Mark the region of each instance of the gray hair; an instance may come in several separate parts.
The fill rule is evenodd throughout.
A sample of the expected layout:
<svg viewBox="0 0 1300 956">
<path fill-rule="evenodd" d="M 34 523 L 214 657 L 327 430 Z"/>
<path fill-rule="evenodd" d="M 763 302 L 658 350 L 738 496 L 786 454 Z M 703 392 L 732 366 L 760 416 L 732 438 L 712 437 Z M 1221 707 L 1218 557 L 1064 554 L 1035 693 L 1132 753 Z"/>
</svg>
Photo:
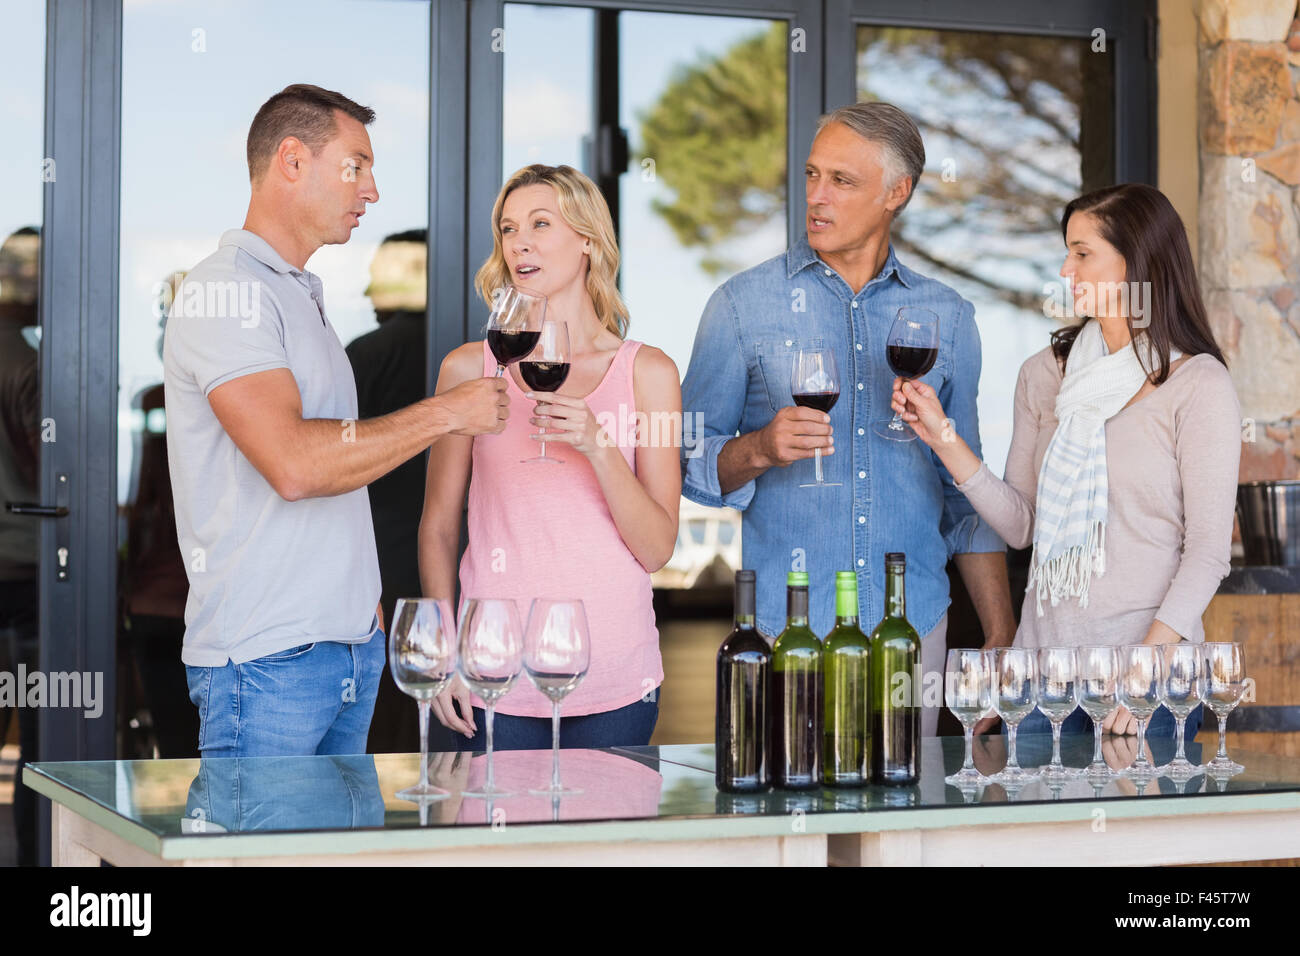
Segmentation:
<svg viewBox="0 0 1300 956">
<path fill-rule="evenodd" d="M 905 176 L 911 176 L 912 186 L 907 197 L 894 215 L 901 213 L 914 193 L 925 164 L 925 150 L 920 132 L 914 121 L 901 109 L 885 102 L 862 102 L 838 108 L 820 118 L 817 128 L 818 133 L 830 123 L 841 123 L 864 139 L 881 146 L 881 156 L 885 177 L 884 187 L 887 191 Z"/>
</svg>

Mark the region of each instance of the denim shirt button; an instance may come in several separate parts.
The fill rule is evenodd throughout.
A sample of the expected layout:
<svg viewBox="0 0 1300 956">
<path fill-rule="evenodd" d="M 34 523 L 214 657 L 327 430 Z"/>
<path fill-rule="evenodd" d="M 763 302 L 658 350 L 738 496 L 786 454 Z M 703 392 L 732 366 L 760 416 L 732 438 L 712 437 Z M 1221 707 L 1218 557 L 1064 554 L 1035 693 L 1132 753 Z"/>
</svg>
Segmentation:
<svg viewBox="0 0 1300 956">
<path fill-rule="evenodd" d="M 852 302 L 852 306 L 853 310 L 858 308 L 858 303 L 856 300 Z"/>
<path fill-rule="evenodd" d="M 860 479 L 865 479 L 866 475 L 865 471 L 861 469 L 858 473 L 859 480 Z"/>
<path fill-rule="evenodd" d="M 863 567 L 865 563 L 864 559 L 858 559 L 857 564 L 859 567 Z"/>
<path fill-rule="evenodd" d="M 861 351 L 863 347 L 859 342 L 856 346 L 857 350 Z"/>
<path fill-rule="evenodd" d="M 863 390 L 864 386 L 864 384 L 860 382 L 856 385 L 858 390 Z"/>
<path fill-rule="evenodd" d="M 857 431 L 858 435 L 864 435 L 864 429 L 862 428 L 858 428 Z"/>
<path fill-rule="evenodd" d="M 788 338 L 785 342 L 786 347 L 790 347 L 793 345 L 793 341 L 789 339 Z"/>
<path fill-rule="evenodd" d="M 858 522 L 859 524 L 863 524 L 867 521 L 865 515 L 859 515 Z"/>
<path fill-rule="evenodd" d="M 825 276 L 830 277 L 832 274 L 832 270 L 828 269 L 827 268 L 824 272 Z"/>
</svg>

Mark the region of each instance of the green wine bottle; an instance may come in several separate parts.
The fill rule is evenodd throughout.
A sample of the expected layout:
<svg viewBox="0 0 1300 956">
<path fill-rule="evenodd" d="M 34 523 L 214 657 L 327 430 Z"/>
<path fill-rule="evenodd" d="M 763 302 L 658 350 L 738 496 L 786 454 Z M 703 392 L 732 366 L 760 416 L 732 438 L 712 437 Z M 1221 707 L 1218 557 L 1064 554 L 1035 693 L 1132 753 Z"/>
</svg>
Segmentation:
<svg viewBox="0 0 1300 956">
<path fill-rule="evenodd" d="M 807 572 L 790 572 L 787 581 L 787 626 L 776 639 L 772 654 L 773 690 L 773 782 L 775 786 L 788 789 L 805 789 L 820 786 L 822 644 L 809 627 L 808 611 L 809 601 Z"/>
<path fill-rule="evenodd" d="M 919 779 L 920 706 L 920 639 L 905 615 L 905 554 L 896 552 L 885 554 L 885 615 L 872 633 L 870 643 L 871 697 L 871 743 L 872 783 L 909 786 Z"/>
<path fill-rule="evenodd" d="M 871 767 L 869 748 L 870 732 L 869 680 L 870 640 L 858 627 L 858 599 L 856 574 L 850 570 L 836 573 L 836 619 L 834 628 L 825 637 L 823 647 L 823 784 L 834 787 L 860 787 L 870 783 Z"/>
</svg>

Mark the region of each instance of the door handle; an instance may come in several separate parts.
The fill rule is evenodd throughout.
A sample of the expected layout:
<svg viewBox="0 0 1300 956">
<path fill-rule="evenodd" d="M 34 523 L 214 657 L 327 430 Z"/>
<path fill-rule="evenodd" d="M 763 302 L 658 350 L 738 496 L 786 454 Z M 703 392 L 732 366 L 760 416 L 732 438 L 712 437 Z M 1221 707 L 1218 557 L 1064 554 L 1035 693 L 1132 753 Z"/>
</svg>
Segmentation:
<svg viewBox="0 0 1300 956">
<path fill-rule="evenodd" d="M 66 517 L 69 513 L 69 509 L 65 506 L 54 506 L 31 503 L 6 502 L 6 511 L 13 514 L 37 517 Z"/>
</svg>

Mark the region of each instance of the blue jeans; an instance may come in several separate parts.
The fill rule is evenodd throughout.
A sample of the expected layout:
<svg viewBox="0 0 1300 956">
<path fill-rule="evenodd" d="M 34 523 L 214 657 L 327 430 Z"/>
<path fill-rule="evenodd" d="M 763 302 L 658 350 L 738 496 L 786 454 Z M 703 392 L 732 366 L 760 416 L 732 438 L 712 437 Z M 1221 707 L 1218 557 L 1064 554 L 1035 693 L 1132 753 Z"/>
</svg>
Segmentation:
<svg viewBox="0 0 1300 956">
<path fill-rule="evenodd" d="M 659 691 L 655 691 L 651 700 L 640 700 L 619 709 L 586 715 L 561 718 L 560 748 L 590 749 L 648 744 L 656 724 L 659 711 Z M 552 745 L 551 719 L 495 714 L 493 750 L 533 750 L 550 749 Z M 447 737 L 455 738 L 454 750 L 469 751 L 486 750 L 486 715 L 482 709 L 474 707 L 472 716 L 477 731 L 472 739 L 448 731 Z"/>
<path fill-rule="evenodd" d="M 202 757 L 298 756 L 318 754 L 364 754 L 380 678 L 386 659 L 386 637 L 378 627 L 365 642 L 353 645 L 330 641 L 305 644 L 241 664 L 228 661 L 223 667 L 185 666 L 190 698 L 200 712 L 199 750 Z"/>
</svg>

